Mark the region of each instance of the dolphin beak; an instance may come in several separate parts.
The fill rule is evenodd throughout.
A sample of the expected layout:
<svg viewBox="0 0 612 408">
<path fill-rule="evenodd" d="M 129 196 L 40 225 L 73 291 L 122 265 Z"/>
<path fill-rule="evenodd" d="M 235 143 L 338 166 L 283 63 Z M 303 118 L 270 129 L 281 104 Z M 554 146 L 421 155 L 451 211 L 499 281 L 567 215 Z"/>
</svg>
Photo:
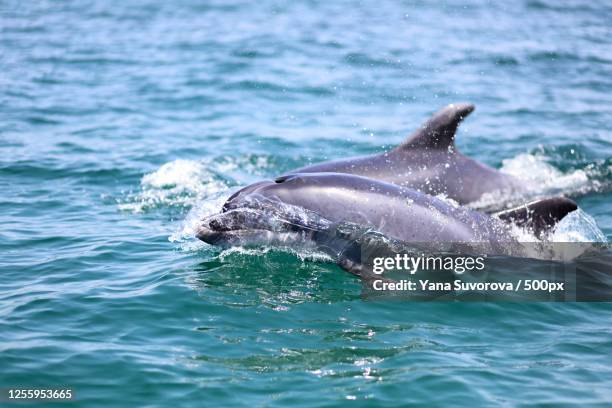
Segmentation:
<svg viewBox="0 0 612 408">
<path fill-rule="evenodd" d="M 198 229 L 196 233 L 196 237 L 202 241 L 211 245 L 219 245 L 223 240 L 223 233 L 219 231 L 215 231 L 205 224 L 202 224 Z"/>
<path fill-rule="evenodd" d="M 233 218 L 231 213 L 222 213 L 220 214 L 216 214 L 204 219 L 196 232 L 196 237 L 202 241 L 212 245 L 221 246 L 225 246 L 229 245 L 236 234 L 231 231 L 238 229 L 238 225 L 235 225 L 235 215 Z"/>
<path fill-rule="evenodd" d="M 289 220 L 264 211 L 250 208 L 239 208 L 212 215 L 204 219 L 195 234 L 198 239 L 211 245 L 226 247 L 233 245 L 264 245 L 279 242 L 284 243 L 303 240 L 306 235 L 311 236 L 317 232 L 328 228 L 321 219 L 317 218 L 310 222 L 298 218 L 294 215 L 290 214 Z"/>
<path fill-rule="evenodd" d="M 211 245 L 226 247 L 233 245 L 243 244 L 255 240 L 258 236 L 262 234 L 264 226 L 259 224 L 265 223 L 265 217 L 261 217 L 261 213 L 248 210 L 235 210 L 213 215 L 203 220 L 195 234 L 198 239 Z"/>
</svg>

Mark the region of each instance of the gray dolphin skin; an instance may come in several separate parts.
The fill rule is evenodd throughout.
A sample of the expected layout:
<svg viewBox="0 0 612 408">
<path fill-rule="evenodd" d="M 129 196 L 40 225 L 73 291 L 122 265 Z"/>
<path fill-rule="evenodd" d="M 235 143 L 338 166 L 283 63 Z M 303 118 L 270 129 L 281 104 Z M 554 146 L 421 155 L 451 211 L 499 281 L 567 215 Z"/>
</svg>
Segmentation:
<svg viewBox="0 0 612 408">
<path fill-rule="evenodd" d="M 436 113 L 403 143 L 390 151 L 374 155 L 320 163 L 295 170 L 290 173 L 310 173 L 331 172 L 353 174 L 412 188 L 433 195 L 443 194 L 461 204 L 468 204 L 476 201 L 486 193 L 500 191 L 510 193 L 521 192 L 524 188 L 519 180 L 461 154 L 455 146 L 455 136 L 459 123 L 475 109 L 473 104 L 459 103 L 446 106 Z"/>
<path fill-rule="evenodd" d="M 432 249 L 441 249 L 435 245 L 443 243 L 454 244 L 443 248 L 454 251 L 458 249 L 462 252 L 472 244 L 478 245 L 476 250 L 481 253 L 512 255 L 518 243 L 511 233 L 508 222 L 519 223 L 529 221 L 534 230 L 543 231 L 577 208 L 573 201 L 563 198 L 541 200 L 513 210 L 504 211 L 501 218 L 460 207 L 413 189 L 354 175 L 338 173 L 306 173 L 282 176 L 273 181 L 263 181 L 249 186 L 237 192 L 226 201 L 221 213 L 204 220 L 197 234 L 199 239 L 214 245 L 275 244 L 282 243 L 289 244 L 298 239 L 308 239 L 318 246 L 329 246 L 333 234 L 337 239 L 339 223 L 347 223 L 372 229 L 386 236 L 403 242 L 426 243 Z M 331 251 L 338 251 L 337 245 Z"/>
</svg>

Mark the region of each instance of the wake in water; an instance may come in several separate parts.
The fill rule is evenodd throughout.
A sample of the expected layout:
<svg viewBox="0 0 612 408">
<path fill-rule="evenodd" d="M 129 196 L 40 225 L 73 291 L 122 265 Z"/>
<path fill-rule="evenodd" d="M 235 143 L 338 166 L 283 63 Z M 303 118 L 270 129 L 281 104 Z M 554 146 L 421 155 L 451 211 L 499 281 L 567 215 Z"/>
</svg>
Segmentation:
<svg viewBox="0 0 612 408">
<path fill-rule="evenodd" d="M 564 170 L 560 169 L 555 161 L 562 162 L 568 160 L 563 156 L 566 149 L 570 155 L 577 155 L 576 148 L 572 147 L 567 148 L 560 147 L 547 150 L 541 149 L 533 153 L 524 153 L 512 158 L 503 160 L 500 171 L 515 177 L 524 183 L 525 190 L 518 194 L 511 194 L 500 192 L 487 193 L 477 201 L 468 205 L 472 208 L 484 211 L 492 211 L 511 207 L 523 202 L 549 196 L 562 195 L 568 197 L 575 197 L 591 193 L 600 193 L 612 190 L 612 162 L 608 160 L 595 162 L 582 159 L 574 166 L 569 167 Z"/>
</svg>

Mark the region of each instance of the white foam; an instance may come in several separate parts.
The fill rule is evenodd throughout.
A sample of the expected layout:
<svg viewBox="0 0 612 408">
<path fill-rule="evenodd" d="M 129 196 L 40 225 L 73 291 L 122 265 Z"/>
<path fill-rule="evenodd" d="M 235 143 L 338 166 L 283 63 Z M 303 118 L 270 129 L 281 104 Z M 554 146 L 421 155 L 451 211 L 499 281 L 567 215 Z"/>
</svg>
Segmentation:
<svg viewBox="0 0 612 408">
<path fill-rule="evenodd" d="M 589 176 L 585 170 L 580 169 L 572 171 L 568 173 L 564 173 L 546 161 L 546 157 L 544 156 L 524 153 L 510 159 L 503 160 L 500 171 L 511 175 L 526 182 L 529 190 L 538 190 L 543 192 L 547 190 L 561 190 L 567 192 L 571 192 L 578 191 L 587 186 L 589 182 Z"/>
<path fill-rule="evenodd" d="M 126 201 L 119 204 L 119 209 L 139 213 L 151 208 L 177 206 L 190 207 L 209 197 L 214 196 L 228 189 L 226 183 L 220 179 L 213 170 L 203 162 L 188 160 L 176 160 L 163 165 L 153 173 L 147 174 L 141 179 L 141 191 L 128 197 Z"/>
<path fill-rule="evenodd" d="M 197 190 L 202 173 L 204 173 L 204 169 L 201 163 L 189 160 L 177 160 L 165 164 L 156 171 L 146 175 L 142 178 L 141 185 L 148 186 L 161 189 L 170 188 L 170 189 L 177 188 L 184 190 Z"/>
<path fill-rule="evenodd" d="M 237 247 L 233 247 L 223 250 L 219 255 L 219 259 L 223 261 L 229 256 L 236 255 L 234 254 L 253 256 L 263 256 L 270 252 L 273 249 L 269 247 L 257 248 L 247 248 L 239 246 L 235 246 Z"/>
<path fill-rule="evenodd" d="M 223 250 L 219 256 L 220 260 L 225 260 L 226 257 L 234 255 L 261 256 L 268 254 L 271 251 L 282 251 L 293 255 L 298 258 L 301 262 L 311 261 L 322 262 L 333 262 L 333 258 L 331 256 L 319 251 L 315 248 L 311 247 L 305 247 L 293 246 L 289 247 L 285 246 L 277 247 L 272 247 L 268 246 L 257 248 L 248 248 L 240 246 L 236 246 Z"/>
<path fill-rule="evenodd" d="M 584 169 L 577 169 L 566 172 L 560 170 L 548 162 L 546 155 L 525 153 L 512 158 L 503 160 L 500 171 L 521 180 L 524 190 L 519 192 L 513 191 L 496 191 L 485 194 L 477 201 L 468 206 L 478 210 L 500 210 L 504 208 L 511 208 L 519 203 L 555 195 L 571 196 L 601 190 L 602 182 L 598 180 L 600 171 L 593 165 L 588 166 Z"/>
</svg>

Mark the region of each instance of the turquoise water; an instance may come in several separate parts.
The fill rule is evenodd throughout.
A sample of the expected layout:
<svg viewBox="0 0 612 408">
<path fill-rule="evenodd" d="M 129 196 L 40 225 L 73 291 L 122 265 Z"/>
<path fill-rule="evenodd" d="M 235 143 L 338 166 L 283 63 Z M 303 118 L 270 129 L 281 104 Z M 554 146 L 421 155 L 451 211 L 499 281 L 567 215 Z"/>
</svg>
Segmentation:
<svg viewBox="0 0 612 408">
<path fill-rule="evenodd" d="M 612 401 L 612 306 L 592 303 L 452 303 L 362 302 L 359 280 L 331 264 L 313 261 L 313 255 L 269 250 L 232 250 L 223 253 L 192 238 L 197 219 L 213 212 L 238 187 L 314 161 L 376 152 L 398 143 L 437 108 L 456 101 L 472 101 L 478 108 L 459 130 L 458 146 L 464 153 L 542 186 L 543 191 L 572 193 L 609 241 L 612 237 L 612 25 L 612 8 L 607 1 L 427 2 L 366 1 L 358 3 L 334 1 L 279 2 L 111 1 L 96 0 L 81 2 L 3 2 L 0 6 L 0 189 L 0 386 L 71 386 L 80 406 L 312 406 L 421 404 L 441 406 L 603 404 Z"/>
</svg>

